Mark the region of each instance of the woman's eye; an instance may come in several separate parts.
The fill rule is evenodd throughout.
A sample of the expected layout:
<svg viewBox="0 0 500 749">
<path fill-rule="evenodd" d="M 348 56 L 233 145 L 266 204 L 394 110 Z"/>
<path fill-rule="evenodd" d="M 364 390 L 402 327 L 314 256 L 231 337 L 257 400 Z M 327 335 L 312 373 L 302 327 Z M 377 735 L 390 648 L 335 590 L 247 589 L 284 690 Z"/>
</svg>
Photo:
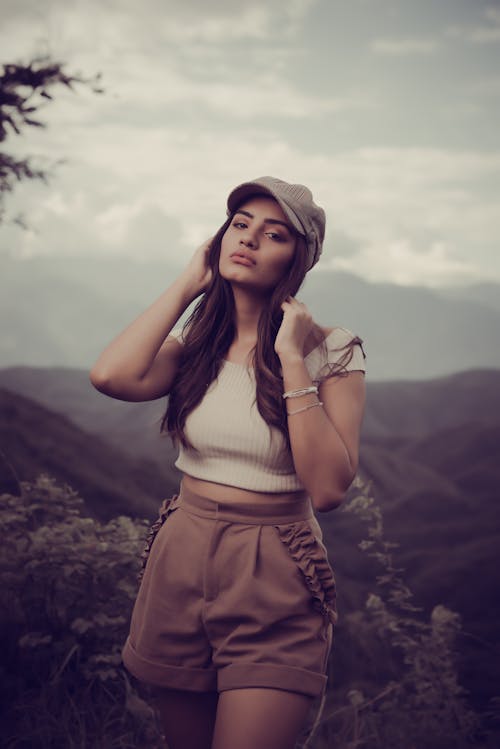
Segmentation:
<svg viewBox="0 0 500 749">
<path fill-rule="evenodd" d="M 233 223 L 233 226 L 237 228 L 246 228 L 246 223 L 241 221 L 237 221 Z"/>
<path fill-rule="evenodd" d="M 284 239 L 280 234 L 273 232 L 267 232 L 266 235 L 270 238 L 275 241 L 284 241 Z"/>
</svg>

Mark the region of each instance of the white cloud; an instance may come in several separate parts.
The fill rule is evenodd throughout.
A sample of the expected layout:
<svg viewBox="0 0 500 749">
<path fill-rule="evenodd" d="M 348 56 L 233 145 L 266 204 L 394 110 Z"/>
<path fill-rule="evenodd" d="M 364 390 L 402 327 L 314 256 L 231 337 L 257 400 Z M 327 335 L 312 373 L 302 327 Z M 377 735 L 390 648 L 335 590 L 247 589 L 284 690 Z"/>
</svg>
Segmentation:
<svg viewBox="0 0 500 749">
<path fill-rule="evenodd" d="M 409 149 L 363 149 L 338 156 L 331 163 L 331 214 L 344 231 L 364 245 L 369 245 L 374 241 L 387 245 L 396 239 L 411 236 L 420 247 L 419 235 L 426 234 L 425 246 L 438 239 L 460 252 L 470 251 L 491 242 L 500 232 L 499 196 L 488 186 L 480 190 L 481 182 L 497 184 L 500 171 L 500 152 L 482 153 L 413 148 Z"/>
<path fill-rule="evenodd" d="M 370 281 L 381 282 L 389 281 L 402 285 L 421 285 L 429 287 L 441 287 L 458 283 L 469 283 L 482 278 L 479 269 L 472 263 L 454 257 L 450 249 L 445 242 L 437 240 L 424 247 L 417 247 L 411 238 L 395 238 L 386 243 L 374 242 L 365 246 L 353 257 L 335 257 L 326 264 L 333 269 L 347 271 L 359 274 L 359 268 L 363 267 L 363 276 Z"/>
<path fill-rule="evenodd" d="M 375 53 L 388 56 L 430 55 L 437 51 L 440 45 L 437 40 L 428 38 L 395 38 L 391 39 L 387 38 L 379 38 L 372 41 L 371 48 Z"/>
<path fill-rule="evenodd" d="M 495 76 L 480 77 L 465 86 L 465 87 L 468 94 L 474 96 L 478 95 L 481 96 L 496 96 L 500 95 L 500 75 Z"/>
<path fill-rule="evenodd" d="M 208 15 L 196 2 L 164 4 L 155 0 L 149 0 L 143 13 L 129 2 L 113 2 L 113 8 L 93 1 L 85 15 L 71 4 L 53 2 L 45 18 L 35 8 L 31 15 L 20 12 L 12 17 L 3 30 L 3 54 L 7 58 L 23 46 L 20 39 L 35 38 L 46 30 L 49 45 L 55 58 L 72 60 L 71 71 L 103 72 L 104 100 L 97 106 L 83 109 L 69 92 L 58 93 L 58 100 L 50 106 L 52 116 L 62 101 L 66 125 L 101 117 L 148 122 L 180 116 L 181 112 L 201 120 L 205 115 L 230 118 L 241 124 L 260 117 L 310 119 L 341 111 L 364 109 L 373 105 L 374 97 L 363 93 L 315 94 L 299 88 L 289 73 L 287 61 L 303 54 L 302 41 L 292 37 L 316 0 L 295 0 L 291 2 L 236 4 L 217 2 Z M 249 47 L 244 41 L 246 37 L 253 39 L 258 47 Z"/>
<path fill-rule="evenodd" d="M 122 101 L 133 102 L 135 106 L 155 110 L 158 115 L 174 106 L 196 106 L 200 111 L 198 116 L 203 116 L 205 110 L 235 120 L 248 122 L 262 116 L 274 119 L 293 118 L 317 118 L 327 113 L 351 109 L 363 109 L 372 105 L 373 97 L 349 96 L 335 98 L 301 92 L 280 75 L 271 73 L 257 73 L 248 78 L 235 81 L 227 80 L 195 81 L 178 71 L 167 68 L 148 70 L 143 67 L 132 74 L 122 88 Z"/>
<path fill-rule="evenodd" d="M 175 14 L 171 13 L 161 16 L 165 9 L 160 6 L 158 14 L 164 39 L 186 44 L 191 42 L 213 44 L 219 43 L 223 44 L 248 39 L 263 41 L 267 40 L 275 43 L 284 37 L 290 39 L 299 35 L 305 18 L 317 0 L 287 0 L 259 1 L 252 2 L 235 2 L 214 4 L 210 3 L 208 15 L 206 5 L 197 3 L 175 3 Z"/>
<path fill-rule="evenodd" d="M 30 201 L 20 192 L 16 200 L 25 204 L 41 233 L 18 239 L 21 254 L 79 250 L 79 234 L 83 229 L 88 243 L 110 253 L 135 253 L 140 243 L 146 256 L 160 253 L 175 264 L 215 231 L 225 218 L 225 198 L 234 185 L 263 174 L 274 174 L 285 179 L 310 185 L 317 201 L 327 209 L 326 261 L 369 277 L 402 283 L 421 282 L 430 285 L 476 276 L 480 271 L 480 254 L 500 232 L 500 218 L 497 195 L 489 189 L 482 193 L 477 191 L 482 182 L 495 180 L 500 172 L 500 153 L 451 152 L 432 149 L 362 149 L 335 155 L 310 155 L 268 133 L 246 132 L 198 132 L 193 130 L 153 128 L 146 132 L 136 128 L 100 127 L 98 142 L 93 133 L 78 132 L 79 168 L 68 166 L 61 172 L 55 193 L 32 189 Z M 335 232 L 351 237 L 354 251 L 337 259 L 334 242 Z M 58 225 L 61 231 L 71 222 L 74 231 L 63 241 L 50 242 Z M 56 131 L 49 133 L 56 147 L 62 148 Z M 74 132 L 66 134 L 68 150 Z M 490 273 L 500 275 L 496 264 Z"/>
<path fill-rule="evenodd" d="M 218 43 L 232 42 L 244 39 L 263 40 L 268 39 L 270 33 L 272 17 L 272 9 L 264 5 L 248 5 L 242 8 L 234 8 L 228 15 L 204 14 L 189 14 L 179 13 L 173 16 L 166 15 L 158 19 L 163 40 L 177 43 L 196 44 L 203 43 L 211 45 Z"/>
<path fill-rule="evenodd" d="M 237 183 L 264 173 L 311 185 L 317 200 L 327 209 L 328 223 L 324 262 L 343 263 L 359 273 L 407 283 L 407 279 L 457 279 L 476 272 L 500 274 L 500 264 L 492 246 L 500 233 L 498 205 L 500 153 L 481 151 L 481 141 L 471 132 L 472 150 L 378 147 L 379 142 L 422 142 L 418 121 L 413 130 L 391 130 L 391 107 L 397 107 L 394 128 L 401 128 L 401 110 L 408 96 L 406 76 L 389 75 L 390 97 L 385 101 L 377 63 L 374 78 L 351 69 L 344 77 L 342 44 L 334 45 L 345 26 L 335 23 L 322 40 L 312 32 L 318 18 L 334 17 L 340 6 L 323 0 L 276 0 L 268 2 L 149 0 L 140 6 L 131 0 L 79 3 L 52 0 L 45 5 L 5 1 L 9 9 L 0 35 L 5 60 L 46 36 L 56 58 L 69 59 L 71 72 L 103 70 L 106 94 L 98 98 L 82 87 L 77 96 L 61 88 L 42 114 L 49 128 L 9 142 L 13 154 L 38 153 L 45 157 L 66 156 L 69 163 L 58 169 L 51 187 L 23 186 L 6 200 L 12 214 L 22 207 L 39 233 L 2 230 L 1 241 L 25 254 L 85 252 L 87 247 L 105 253 L 135 253 L 139 245 L 145 255 L 164 254 L 175 262 L 223 223 L 226 193 Z M 371 51 L 381 56 L 442 54 L 445 70 L 450 44 L 431 27 L 427 36 L 398 37 L 396 25 L 380 25 L 394 35 L 375 39 Z M 476 112 L 468 85 L 498 91 L 498 81 L 482 66 L 475 84 L 464 82 L 459 104 L 440 91 L 436 108 Z M 359 44 L 359 72 L 374 60 L 365 36 L 350 36 L 347 22 L 343 45 Z M 472 28 L 499 27 L 499 14 L 490 9 L 474 27 L 455 27 L 455 36 L 465 38 Z M 443 142 L 438 119 L 422 110 L 426 142 Z M 351 238 L 343 247 L 341 261 L 335 253 L 335 236 Z M 310 12 L 321 3 L 317 16 Z M 407 65 L 420 66 L 419 58 Z"/>
<path fill-rule="evenodd" d="M 479 25 L 471 25 L 463 26 L 456 24 L 447 26 L 444 32 L 444 35 L 451 38 L 458 38 L 472 44 L 493 44 L 500 41 L 500 8 L 490 6 L 484 9 L 482 14 L 484 19 L 484 23 Z"/>
<path fill-rule="evenodd" d="M 105 4 L 98 0 L 87 0 L 84 4 L 67 2 L 67 0 L 49 0 L 41 10 L 39 3 L 23 1 L 19 2 L 2 0 L 2 45 L 4 58 L 18 54 L 20 38 L 28 41 L 31 46 L 36 39 L 40 45 L 45 38 L 54 52 L 68 58 L 75 52 L 111 61 L 115 55 L 139 50 L 146 54 L 162 46 L 203 45 L 209 46 L 234 44 L 245 40 L 268 41 L 275 44 L 284 39 L 290 41 L 300 34 L 304 20 L 317 0 L 249 0 L 211 0 L 209 4 L 191 0 L 145 0 L 140 4 L 132 0 L 108 0 Z"/>
</svg>

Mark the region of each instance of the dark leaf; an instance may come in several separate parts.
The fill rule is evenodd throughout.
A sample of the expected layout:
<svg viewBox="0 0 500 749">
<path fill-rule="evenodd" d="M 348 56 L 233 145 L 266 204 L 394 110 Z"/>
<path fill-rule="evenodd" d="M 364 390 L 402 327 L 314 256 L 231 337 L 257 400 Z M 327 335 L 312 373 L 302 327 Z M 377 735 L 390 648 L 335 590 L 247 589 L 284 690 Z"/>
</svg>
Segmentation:
<svg viewBox="0 0 500 749">
<path fill-rule="evenodd" d="M 36 120 L 33 120 L 29 118 L 24 118 L 25 123 L 36 127 L 40 127 L 45 128 L 46 124 Z"/>
</svg>

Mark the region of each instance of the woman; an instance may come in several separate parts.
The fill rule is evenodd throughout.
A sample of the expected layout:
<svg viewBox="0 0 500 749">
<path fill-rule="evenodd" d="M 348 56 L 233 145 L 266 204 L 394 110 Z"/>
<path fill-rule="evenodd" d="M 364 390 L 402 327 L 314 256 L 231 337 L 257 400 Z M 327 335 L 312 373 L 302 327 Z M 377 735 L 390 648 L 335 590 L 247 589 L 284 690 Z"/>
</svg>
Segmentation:
<svg viewBox="0 0 500 749">
<path fill-rule="evenodd" d="M 123 655 L 125 665 L 139 680 L 157 687 L 159 709 L 169 749 L 292 749 L 307 719 L 312 700 L 325 695 L 327 663 L 336 619 L 334 578 L 314 510 L 325 513 L 339 506 L 356 472 L 360 429 L 364 406 L 364 355 L 360 340 L 343 328 L 321 328 L 295 296 L 306 274 L 321 254 L 326 218 L 307 188 L 267 176 L 237 186 L 228 197 L 228 218 L 215 237 L 200 247 L 176 281 L 104 350 L 92 370 L 91 381 L 102 393 L 124 400 L 139 401 L 169 396 L 169 405 L 162 424 L 181 447 L 177 465 L 183 473 L 179 494 L 164 503 L 159 531 L 150 548 Z M 183 329 L 174 326 L 190 303 L 203 294 Z"/>
</svg>

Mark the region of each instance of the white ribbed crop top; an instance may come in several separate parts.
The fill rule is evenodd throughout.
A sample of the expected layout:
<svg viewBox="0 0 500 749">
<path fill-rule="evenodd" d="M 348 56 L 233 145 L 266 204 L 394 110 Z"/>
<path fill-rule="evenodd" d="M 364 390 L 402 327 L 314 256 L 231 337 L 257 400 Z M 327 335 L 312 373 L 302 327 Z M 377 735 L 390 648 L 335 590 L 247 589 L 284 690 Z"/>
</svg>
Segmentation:
<svg viewBox="0 0 500 749">
<path fill-rule="evenodd" d="M 225 360 L 216 379 L 211 384 L 202 400 L 186 419 L 185 432 L 189 441 L 197 450 L 181 447 L 175 466 L 183 472 L 196 478 L 259 492 L 286 492 L 304 489 L 295 471 L 292 456 L 280 431 L 269 427 L 259 413 L 255 400 L 255 379 L 253 369 Z M 337 362 L 346 352 L 342 350 L 355 336 L 348 330 L 338 326 L 325 339 L 327 350 L 320 344 L 305 357 L 305 363 L 312 380 L 317 384 L 329 371 L 328 365 Z M 364 357 L 361 346 L 357 343 L 353 348 L 352 360 L 345 366 L 347 370 L 365 370 Z M 177 328 L 169 334 L 182 341 L 182 328 Z"/>
</svg>

